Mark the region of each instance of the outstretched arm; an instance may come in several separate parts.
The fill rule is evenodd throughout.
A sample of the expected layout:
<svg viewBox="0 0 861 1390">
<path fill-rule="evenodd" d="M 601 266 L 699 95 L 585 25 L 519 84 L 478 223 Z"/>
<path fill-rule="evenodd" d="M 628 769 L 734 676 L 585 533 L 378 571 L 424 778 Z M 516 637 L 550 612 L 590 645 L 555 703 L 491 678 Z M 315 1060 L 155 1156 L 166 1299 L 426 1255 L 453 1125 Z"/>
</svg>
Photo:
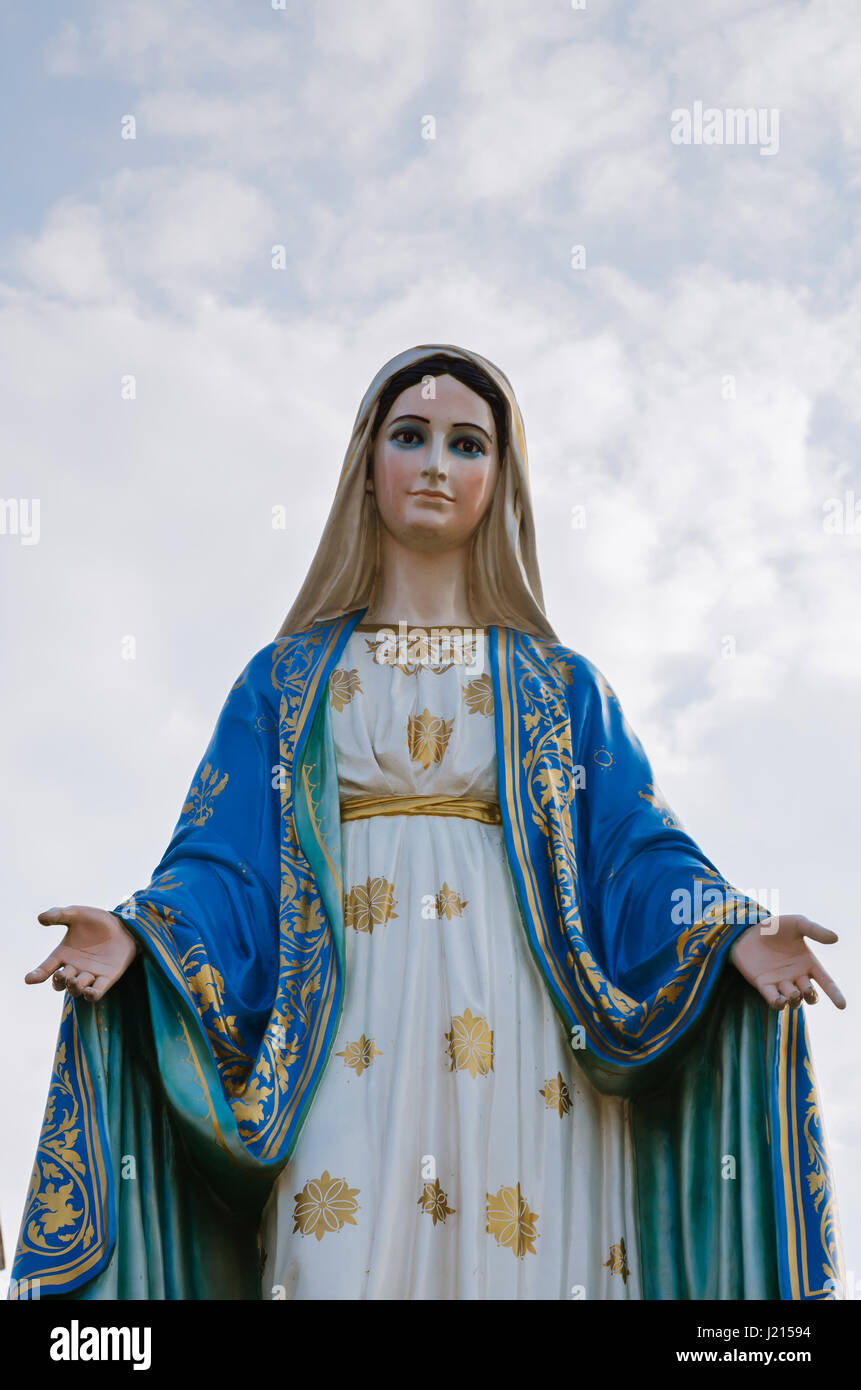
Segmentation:
<svg viewBox="0 0 861 1390">
<path fill-rule="evenodd" d="M 846 1006 L 842 993 L 810 949 L 804 937 L 827 945 L 837 941 L 836 933 L 799 915 L 768 916 L 767 911 L 729 885 L 684 830 L 662 797 L 646 753 L 623 714 L 617 698 L 600 671 L 581 657 L 575 672 L 585 696 L 581 730 L 581 754 L 586 770 L 585 799 L 580 802 L 581 843 L 585 846 L 584 867 L 593 910 L 600 922 L 607 963 L 616 976 L 636 981 L 636 956 L 647 953 L 646 941 L 670 942 L 682 961 L 694 933 L 713 924 L 713 940 L 730 940 L 729 960 L 774 1009 L 816 1000 L 815 980 L 839 1009 Z M 686 911 L 699 897 L 700 911 Z"/>
<path fill-rule="evenodd" d="M 139 951 L 153 948 L 153 930 L 164 948 L 184 960 L 179 972 L 199 977 L 204 958 L 197 959 L 204 944 L 208 947 L 211 965 L 218 968 L 222 937 L 230 959 L 239 951 L 237 984 L 256 996 L 267 946 L 277 940 L 278 844 L 279 795 L 271 778 L 278 759 L 278 694 L 272 683 L 273 645 L 260 651 L 233 685 L 193 782 L 169 846 L 148 887 L 111 912 L 88 906 L 53 908 L 38 915 L 43 925 L 67 927 L 65 939 L 25 978 L 29 985 L 53 978 L 53 986 L 95 1003 L 121 978 Z M 261 939 L 246 940 L 249 922 Z"/>
</svg>

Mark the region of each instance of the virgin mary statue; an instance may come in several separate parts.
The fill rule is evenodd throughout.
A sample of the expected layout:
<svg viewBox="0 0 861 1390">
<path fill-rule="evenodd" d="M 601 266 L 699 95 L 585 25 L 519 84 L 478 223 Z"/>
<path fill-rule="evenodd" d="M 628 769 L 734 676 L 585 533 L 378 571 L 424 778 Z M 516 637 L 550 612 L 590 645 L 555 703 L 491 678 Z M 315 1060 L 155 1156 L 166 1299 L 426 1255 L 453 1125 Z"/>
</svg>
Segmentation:
<svg viewBox="0 0 861 1390">
<path fill-rule="evenodd" d="M 17 1297 L 197 1299 L 818 1299 L 839 1296 L 843 1274 L 835 1199 L 804 1019 L 817 981 L 840 1008 L 844 1000 L 804 941 L 834 942 L 835 934 L 803 917 L 776 916 L 731 886 L 673 815 L 612 688 L 590 660 L 560 644 L 543 609 L 520 411 L 506 375 L 479 354 L 444 344 L 403 351 L 378 372 L 360 405 L 329 518 L 308 575 L 278 636 L 252 658 L 231 689 L 166 851 L 147 887 L 113 910 L 57 907 L 39 918 L 68 932 L 28 981 L 52 980 L 66 994 L 48 1099 L 13 1271 Z"/>
</svg>

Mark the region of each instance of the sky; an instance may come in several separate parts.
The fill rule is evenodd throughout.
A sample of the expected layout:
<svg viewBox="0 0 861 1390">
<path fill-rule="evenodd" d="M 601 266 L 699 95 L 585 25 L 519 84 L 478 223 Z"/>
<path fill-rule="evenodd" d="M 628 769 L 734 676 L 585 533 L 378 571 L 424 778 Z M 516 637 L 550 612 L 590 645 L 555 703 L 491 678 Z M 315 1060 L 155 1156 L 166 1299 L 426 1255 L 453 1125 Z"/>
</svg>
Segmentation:
<svg viewBox="0 0 861 1390">
<path fill-rule="evenodd" d="M 3 198 L 0 208 L 0 620 L 4 672 L 2 858 L 6 968 L 0 978 L 0 1110 L 7 1118 L 0 1157 L 0 1216 L 8 1258 L 14 1246 L 46 1097 L 61 1002 L 49 986 L 27 989 L 22 979 L 58 938 L 35 914 L 60 902 L 112 906 L 149 881 L 228 689 L 251 655 L 274 637 L 316 549 L 361 396 L 382 363 L 414 343 L 458 343 L 490 357 L 510 378 L 525 418 L 546 609 L 562 641 L 596 662 L 612 684 L 684 826 L 732 883 L 833 928 L 841 940 L 820 955 L 850 1000 L 841 1014 L 826 999 L 807 1011 L 850 1272 L 861 1282 L 861 1157 L 858 903 L 861 497 L 861 219 L 861 32 L 855 0 L 604 0 L 437 0 L 433 5 L 390 0 L 86 1 L 5 9 L 0 18 Z M 735 109 L 753 110 L 757 120 L 730 144 Z"/>
</svg>

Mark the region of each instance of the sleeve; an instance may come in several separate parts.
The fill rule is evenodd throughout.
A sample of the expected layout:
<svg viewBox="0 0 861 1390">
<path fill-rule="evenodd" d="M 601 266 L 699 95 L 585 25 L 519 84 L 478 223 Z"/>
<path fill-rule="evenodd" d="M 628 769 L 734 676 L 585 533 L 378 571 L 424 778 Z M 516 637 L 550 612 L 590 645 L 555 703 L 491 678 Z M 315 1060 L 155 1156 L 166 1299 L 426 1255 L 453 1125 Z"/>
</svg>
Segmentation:
<svg viewBox="0 0 861 1390">
<path fill-rule="evenodd" d="M 274 998 L 278 969 L 279 841 L 281 768 L 279 758 L 277 693 L 272 684 L 272 645 L 257 653 L 230 690 L 211 739 L 195 773 L 170 842 L 147 887 L 113 909 L 174 986 L 178 986 L 201 1016 L 223 1081 L 239 1080 L 256 1054 Z"/>
<path fill-rule="evenodd" d="M 574 686 L 579 697 L 572 705 L 572 721 L 579 730 L 579 773 L 582 782 L 573 799 L 580 860 L 580 890 L 585 940 L 600 969 L 622 999 L 637 1003 L 637 1024 L 641 1042 L 657 1030 L 671 1028 L 698 1013 L 734 941 L 750 926 L 768 916 L 768 910 L 733 887 L 686 832 L 664 798 L 644 749 L 625 717 L 614 692 L 598 669 L 579 657 Z"/>
</svg>

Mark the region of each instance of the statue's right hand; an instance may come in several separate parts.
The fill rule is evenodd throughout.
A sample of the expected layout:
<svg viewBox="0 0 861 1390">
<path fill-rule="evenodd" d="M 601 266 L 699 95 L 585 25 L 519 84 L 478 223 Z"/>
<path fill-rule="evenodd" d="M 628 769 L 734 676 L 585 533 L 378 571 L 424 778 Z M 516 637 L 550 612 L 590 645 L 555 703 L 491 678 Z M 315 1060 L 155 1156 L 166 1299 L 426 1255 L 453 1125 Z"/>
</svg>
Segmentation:
<svg viewBox="0 0 861 1390">
<path fill-rule="evenodd" d="M 99 1000 L 123 974 L 135 958 L 139 948 L 135 938 L 114 914 L 99 908 L 83 906 L 70 906 L 63 908 L 54 908 L 39 914 L 37 920 L 44 925 L 63 925 L 67 927 L 66 937 L 40 965 L 25 976 L 26 984 L 41 983 L 53 975 L 53 987 L 92 1002 Z"/>
</svg>

